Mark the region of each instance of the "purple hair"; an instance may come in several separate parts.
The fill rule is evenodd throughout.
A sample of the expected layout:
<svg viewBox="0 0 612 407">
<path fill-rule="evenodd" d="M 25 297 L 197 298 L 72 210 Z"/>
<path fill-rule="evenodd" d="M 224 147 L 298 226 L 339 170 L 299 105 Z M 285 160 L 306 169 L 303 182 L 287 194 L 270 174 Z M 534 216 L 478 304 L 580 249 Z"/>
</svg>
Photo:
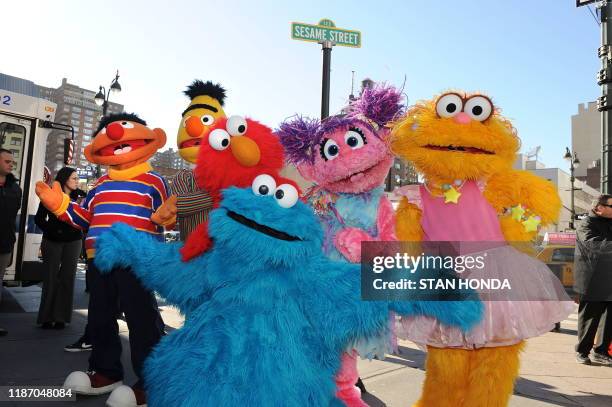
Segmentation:
<svg viewBox="0 0 612 407">
<path fill-rule="evenodd" d="M 360 98 L 351 103 L 351 109 L 349 116 L 353 117 L 358 116 L 363 116 L 375 122 L 378 126 L 382 127 L 393 120 L 399 117 L 404 111 L 405 107 L 402 100 L 403 98 L 401 92 L 396 88 L 390 85 L 382 84 L 378 84 L 374 86 L 364 89 Z"/>
<path fill-rule="evenodd" d="M 401 93 L 395 87 L 384 85 L 377 85 L 371 88 L 366 88 L 359 99 L 353 102 L 350 106 L 351 110 L 349 114 L 330 117 L 322 121 L 298 116 L 282 123 L 276 133 L 285 150 L 289 163 L 298 164 L 307 161 L 311 163 L 318 152 L 317 148 L 326 134 L 330 133 L 341 127 L 364 125 L 368 127 L 376 136 L 380 136 L 378 129 L 373 126 L 371 122 L 380 128 L 402 114 L 404 110 Z"/>
<path fill-rule="evenodd" d="M 311 161 L 315 158 L 312 155 L 312 147 L 319 144 L 321 140 L 321 136 L 318 131 L 322 123 L 317 119 L 312 119 L 300 116 L 297 116 L 292 119 L 281 123 L 276 133 L 285 150 L 288 161 L 294 164 L 298 164 L 305 161 Z"/>
</svg>

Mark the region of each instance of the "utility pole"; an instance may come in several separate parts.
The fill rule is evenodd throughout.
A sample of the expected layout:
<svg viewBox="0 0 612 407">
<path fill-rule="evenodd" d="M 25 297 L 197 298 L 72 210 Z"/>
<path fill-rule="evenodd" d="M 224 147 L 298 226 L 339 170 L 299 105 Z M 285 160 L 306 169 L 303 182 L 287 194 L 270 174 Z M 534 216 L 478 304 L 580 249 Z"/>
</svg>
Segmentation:
<svg viewBox="0 0 612 407">
<path fill-rule="evenodd" d="M 598 55 L 601 60 L 602 68 L 597 75 L 598 83 L 602 89 L 602 95 L 598 99 L 598 110 L 602 112 L 601 119 L 601 132 L 602 148 L 601 171 L 601 191 L 603 194 L 612 192 L 612 116 L 609 111 L 612 109 L 612 93 L 611 91 L 612 81 L 612 5 L 610 0 L 603 0 L 599 7 L 601 26 L 602 40 L 602 44 L 598 51 Z"/>
</svg>

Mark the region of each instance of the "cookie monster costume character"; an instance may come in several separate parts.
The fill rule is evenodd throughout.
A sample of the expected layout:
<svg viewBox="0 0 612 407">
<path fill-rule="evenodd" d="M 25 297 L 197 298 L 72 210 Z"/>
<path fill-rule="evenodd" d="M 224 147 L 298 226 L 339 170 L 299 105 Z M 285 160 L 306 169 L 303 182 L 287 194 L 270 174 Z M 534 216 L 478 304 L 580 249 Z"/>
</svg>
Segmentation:
<svg viewBox="0 0 612 407">
<path fill-rule="evenodd" d="M 125 315 L 130 334 L 131 361 L 137 377 L 142 378 L 142 366 L 146 357 L 162 336 L 164 326 L 154 295 L 141 284 L 128 268 L 118 268 L 108 275 L 101 275 L 92 261 L 96 255 L 94 243 L 117 222 L 127 223 L 153 239 L 163 241 L 164 224 L 172 228 L 171 222 L 156 223 L 153 215 L 168 197 L 169 189 L 164 179 L 153 171 L 147 160 L 166 143 L 166 136 L 162 128 L 149 129 L 146 122 L 135 115 L 122 113 L 103 117 L 92 142 L 85 147 L 84 153 L 90 162 L 109 166 L 108 174 L 100 177 L 81 205 L 70 201 L 69 197 L 63 193 L 57 182 L 52 188 L 41 182 L 37 183 L 36 192 L 44 206 L 61 220 L 87 232 L 85 246 L 88 258 L 88 271 L 91 276 L 88 322 L 89 335 L 93 346 L 87 373 L 79 371 L 71 373 L 65 380 L 64 386 L 80 394 L 95 395 L 112 392 L 106 404 L 112 407 L 146 405 L 146 398 L 140 379 L 132 388 L 122 385 L 123 371 L 121 360 L 122 349 L 116 318 L 118 302 Z"/>
<path fill-rule="evenodd" d="M 183 327 L 165 336 L 147 360 L 145 381 L 149 395 L 149 404 L 154 407 L 251 406 L 342 406 L 336 397 L 333 376 L 340 366 L 340 351 L 357 338 L 375 335 L 386 329 L 389 307 L 404 315 L 429 315 L 465 330 L 478 321 L 482 305 L 478 300 L 458 301 L 452 305 L 435 302 L 366 302 L 359 299 L 360 286 L 359 266 L 328 260 L 321 251 L 323 233 L 313 211 L 298 199 L 297 191 L 292 184 L 275 185 L 260 178 L 248 189 L 230 188 L 224 191 L 220 207 L 212 211 L 209 221 L 209 231 L 214 244 L 206 253 L 187 262 L 182 262 L 178 244 L 162 244 L 124 225 L 117 225 L 99 239 L 97 265 L 106 271 L 118 266 L 132 268 L 145 285 L 179 306 L 192 309 Z M 446 305 L 454 306 L 455 313 L 447 313 Z"/>
<path fill-rule="evenodd" d="M 319 218 L 324 230 L 323 252 L 331 259 L 341 261 L 360 262 L 361 241 L 396 241 L 394 211 L 384 192 L 384 181 L 395 158 L 386 144 L 390 129 L 385 126 L 402 113 L 403 108 L 401 92 L 392 86 L 382 85 L 364 88 L 360 97 L 351 104 L 349 112 L 346 116 L 335 116 L 322 121 L 299 117 L 281 124 L 277 133 L 286 151 L 289 162 L 295 165 L 302 176 L 316 184 L 306 195 Z M 338 397 L 351 407 L 367 406 L 361 399 L 360 389 L 355 386 L 359 376 L 357 369 L 357 352 L 349 350 L 342 355 L 342 367 L 336 378 Z M 369 354 L 375 349 L 384 356 L 384 351 L 391 347 L 384 343 L 363 345 Z M 381 337 L 384 342 L 391 341 Z"/>
<path fill-rule="evenodd" d="M 401 157 L 412 162 L 425 179 L 423 185 L 402 188 L 403 197 L 397 212 L 397 236 L 402 241 L 459 242 L 469 249 L 490 247 L 476 253 L 487 256 L 483 270 L 472 267 L 463 274 L 470 278 L 506 278 L 512 282 L 510 294 L 485 301 L 484 320 L 466 335 L 451 327 L 444 327 L 430 318 L 403 318 L 397 336 L 428 346 L 426 376 L 422 396 L 415 406 L 426 407 L 503 407 L 508 403 L 519 368 L 519 354 L 524 345 L 524 340 L 550 331 L 556 322 L 563 320 L 574 309 L 559 281 L 544 264 L 513 247 L 512 241 L 529 241 L 536 235 L 539 224 L 552 223 L 558 215 L 560 200 L 552 184 L 526 171 L 519 171 L 512 168 L 519 145 L 519 140 L 511 123 L 500 115 L 489 98 L 483 95 L 460 92 L 448 92 L 432 100 L 420 103 L 408 110 L 404 118 L 396 123 L 392 136 L 392 150 Z"/>
</svg>

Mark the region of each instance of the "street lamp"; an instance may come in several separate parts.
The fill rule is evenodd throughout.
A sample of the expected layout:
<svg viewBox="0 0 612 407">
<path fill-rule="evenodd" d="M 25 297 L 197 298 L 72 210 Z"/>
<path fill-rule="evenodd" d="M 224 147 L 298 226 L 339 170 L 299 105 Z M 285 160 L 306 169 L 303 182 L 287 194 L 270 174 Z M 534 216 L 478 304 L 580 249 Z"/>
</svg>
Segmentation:
<svg viewBox="0 0 612 407">
<path fill-rule="evenodd" d="M 575 207 L 574 198 L 574 192 L 576 189 L 574 185 L 575 181 L 574 170 L 581 165 L 576 152 L 572 153 L 568 147 L 566 147 L 566 152 L 564 156 L 564 159 L 568 160 L 570 164 L 570 170 L 571 192 L 571 219 L 569 223 L 569 229 L 575 230 L 574 224 L 574 220 L 576 219 Z"/>
<path fill-rule="evenodd" d="M 99 86 L 99 92 L 95 95 L 94 100 L 97 105 L 103 107 L 102 115 L 105 116 L 107 111 L 109 97 L 111 93 L 116 94 L 121 92 L 121 87 L 118 82 L 119 76 L 118 69 L 116 75 L 107 91 L 103 86 Z"/>
<path fill-rule="evenodd" d="M 99 86 L 99 91 L 94 97 L 94 101 L 98 106 L 102 106 L 102 116 L 106 116 L 107 111 L 108 107 L 108 101 L 111 93 L 116 94 L 121 92 L 121 87 L 118 81 L 119 77 L 118 69 L 116 75 L 109 87 L 108 92 L 103 86 Z M 99 177 L 101 176 L 101 167 L 98 163 L 96 166 L 96 176 Z"/>
</svg>

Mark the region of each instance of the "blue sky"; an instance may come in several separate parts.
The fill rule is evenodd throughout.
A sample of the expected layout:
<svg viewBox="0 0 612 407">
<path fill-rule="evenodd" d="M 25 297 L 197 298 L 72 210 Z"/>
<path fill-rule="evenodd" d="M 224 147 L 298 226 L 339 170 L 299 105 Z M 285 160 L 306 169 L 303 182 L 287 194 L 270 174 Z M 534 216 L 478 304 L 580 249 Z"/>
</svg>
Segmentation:
<svg viewBox="0 0 612 407">
<path fill-rule="evenodd" d="M 96 90 L 99 84 L 107 85 L 119 68 L 123 90 L 114 100 L 143 116 L 151 125 L 165 129 L 169 136 L 167 147 L 173 146 L 181 112 L 188 101 L 180 92 L 195 78 L 221 82 L 228 90 L 227 113 L 248 115 L 273 127 L 295 113 L 318 116 L 320 112 L 322 56 L 319 44 L 290 40 L 290 21 L 316 24 L 322 17 L 332 19 L 338 27 L 362 31 L 362 49 L 335 47 L 332 53 L 331 113 L 342 107 L 350 91 L 352 70 L 358 81 L 365 77 L 400 85 L 406 80 L 405 90 L 411 103 L 451 88 L 485 92 L 512 119 L 523 142 L 523 151 L 540 144 L 543 148 L 541 159 L 549 166 L 565 166 L 562 156 L 571 139 L 571 115 L 577 113 L 577 104 L 594 100 L 601 94 L 594 78 L 600 66 L 596 53 L 600 40 L 600 29 L 586 7 L 576 9 L 574 0 L 500 0 L 316 1 L 292 2 L 270 1 L 110 1 L 98 2 L 22 0 L 2 3 L 2 54 L 0 72 L 25 78 L 46 86 L 59 86 L 62 76 L 83 87 Z"/>
</svg>

